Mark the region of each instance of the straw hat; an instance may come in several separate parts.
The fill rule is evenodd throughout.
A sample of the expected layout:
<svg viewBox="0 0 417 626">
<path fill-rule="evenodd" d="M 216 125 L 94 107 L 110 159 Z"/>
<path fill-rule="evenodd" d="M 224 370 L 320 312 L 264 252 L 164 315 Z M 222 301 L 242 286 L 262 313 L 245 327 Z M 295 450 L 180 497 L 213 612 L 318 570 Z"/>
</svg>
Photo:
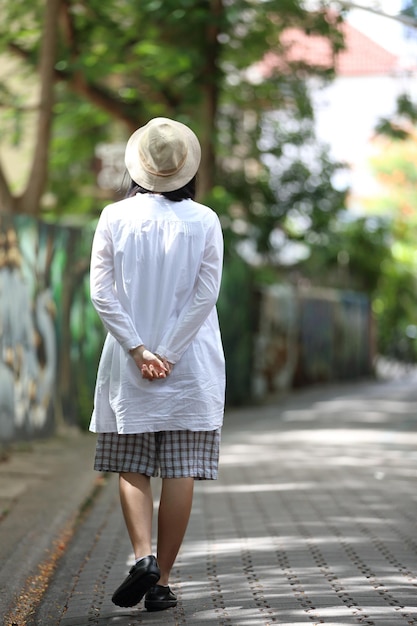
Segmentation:
<svg viewBox="0 0 417 626">
<path fill-rule="evenodd" d="M 161 117 L 152 119 L 144 126 L 135 131 L 128 140 L 125 153 L 125 164 L 132 179 L 139 185 L 149 191 L 162 192 L 173 191 L 181 188 L 189 182 L 196 174 L 201 160 L 201 149 L 198 139 L 192 130 L 182 123 Z"/>
</svg>

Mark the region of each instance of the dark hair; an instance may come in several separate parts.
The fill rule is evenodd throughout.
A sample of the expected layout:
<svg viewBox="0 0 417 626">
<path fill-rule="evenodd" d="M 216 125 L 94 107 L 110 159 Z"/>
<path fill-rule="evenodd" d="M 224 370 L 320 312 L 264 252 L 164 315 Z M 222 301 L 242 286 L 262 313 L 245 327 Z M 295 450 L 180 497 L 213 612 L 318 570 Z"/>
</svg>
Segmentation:
<svg viewBox="0 0 417 626">
<path fill-rule="evenodd" d="M 179 189 L 173 191 L 163 192 L 153 192 L 145 189 L 140 186 L 134 181 L 130 178 L 130 183 L 126 193 L 126 197 L 131 197 L 139 193 L 145 194 L 150 193 L 158 193 L 166 198 L 171 201 L 175 202 L 179 202 L 185 199 L 190 199 L 194 200 L 196 193 L 196 175 L 186 185 Z"/>
</svg>

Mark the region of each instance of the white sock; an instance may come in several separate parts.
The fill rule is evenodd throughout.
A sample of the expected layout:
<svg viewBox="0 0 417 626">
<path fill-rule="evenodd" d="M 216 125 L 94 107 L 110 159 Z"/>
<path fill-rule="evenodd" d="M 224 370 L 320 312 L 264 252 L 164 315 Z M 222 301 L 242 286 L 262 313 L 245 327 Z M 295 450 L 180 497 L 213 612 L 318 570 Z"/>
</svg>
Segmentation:
<svg viewBox="0 0 417 626">
<path fill-rule="evenodd" d="M 140 558 L 135 558 L 135 564 L 136 564 L 140 561 L 148 556 L 152 556 L 150 555 L 145 555 L 147 556 L 138 557 Z"/>
</svg>

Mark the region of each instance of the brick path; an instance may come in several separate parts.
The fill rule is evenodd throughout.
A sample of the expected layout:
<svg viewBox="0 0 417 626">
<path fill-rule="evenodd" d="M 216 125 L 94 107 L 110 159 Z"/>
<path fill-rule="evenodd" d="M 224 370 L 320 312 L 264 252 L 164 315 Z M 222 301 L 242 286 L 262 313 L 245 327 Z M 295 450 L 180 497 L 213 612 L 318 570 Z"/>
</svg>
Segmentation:
<svg viewBox="0 0 417 626">
<path fill-rule="evenodd" d="M 224 431 L 220 480 L 197 483 L 190 526 L 171 583 L 179 598 L 178 607 L 161 613 L 147 613 L 143 608 L 123 609 L 113 606 L 110 596 L 126 574 L 132 555 L 119 508 L 115 476 L 108 480 L 64 556 L 32 623 L 43 626 L 133 626 L 138 624 L 252 626 L 309 624 L 389 626 L 417 624 L 417 412 L 417 378 L 412 375 L 400 381 L 314 389 L 297 393 L 268 406 L 229 411 Z"/>
</svg>

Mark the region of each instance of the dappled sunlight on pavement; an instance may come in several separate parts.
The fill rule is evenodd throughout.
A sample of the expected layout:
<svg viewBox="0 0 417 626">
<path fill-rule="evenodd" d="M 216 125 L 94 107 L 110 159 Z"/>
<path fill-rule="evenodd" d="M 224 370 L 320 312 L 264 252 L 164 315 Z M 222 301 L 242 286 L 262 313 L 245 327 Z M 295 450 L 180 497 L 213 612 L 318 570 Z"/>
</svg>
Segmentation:
<svg viewBox="0 0 417 626">
<path fill-rule="evenodd" d="M 417 624 L 417 489 L 417 381 L 411 374 L 407 379 L 307 390 L 287 396 L 274 404 L 228 411 L 223 436 L 219 481 L 196 483 L 194 506 L 188 532 L 171 581 L 179 599 L 177 608 L 150 615 L 141 606 L 123 610 L 111 604 L 111 595 L 125 575 L 130 564 L 131 550 L 119 509 L 115 476 L 106 483 L 92 510 L 80 528 L 62 560 L 37 612 L 35 624 L 63 626 L 111 625 L 128 626 L 139 624 L 253 626 L 310 624 L 389 626 Z"/>
</svg>

